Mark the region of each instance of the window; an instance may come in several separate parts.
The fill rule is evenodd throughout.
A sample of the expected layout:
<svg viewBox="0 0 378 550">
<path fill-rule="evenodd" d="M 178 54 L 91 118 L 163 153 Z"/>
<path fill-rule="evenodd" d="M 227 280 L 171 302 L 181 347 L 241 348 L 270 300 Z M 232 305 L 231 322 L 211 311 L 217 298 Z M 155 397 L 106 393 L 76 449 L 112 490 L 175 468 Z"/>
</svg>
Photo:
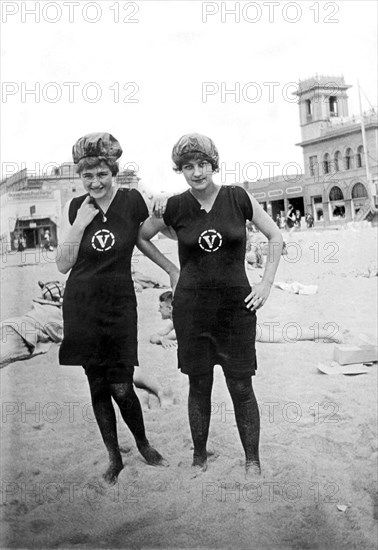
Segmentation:
<svg viewBox="0 0 378 550">
<path fill-rule="evenodd" d="M 312 105 L 311 100 L 307 99 L 308 100 L 305 100 L 306 111 L 307 119 L 312 119 Z"/>
<path fill-rule="evenodd" d="M 315 220 L 318 221 L 323 221 L 324 217 L 323 206 L 323 201 L 322 196 L 316 196 L 312 197 L 312 203 L 313 211 L 315 215 Z"/>
<path fill-rule="evenodd" d="M 345 218 L 345 205 L 343 204 L 337 204 L 333 207 L 332 212 L 332 219 L 341 218 Z"/>
<path fill-rule="evenodd" d="M 365 187 L 362 183 L 359 182 L 355 184 L 352 189 L 352 199 L 364 198 L 368 197 L 367 191 Z"/>
<path fill-rule="evenodd" d="M 341 163 L 341 155 L 340 151 L 337 151 L 334 156 L 334 164 L 335 170 L 337 173 L 340 169 Z"/>
<path fill-rule="evenodd" d="M 329 101 L 330 116 L 333 117 L 338 117 L 338 108 L 337 97 L 335 96 L 330 96 Z"/>
<path fill-rule="evenodd" d="M 352 152 L 351 148 L 348 148 L 346 151 L 344 159 L 344 166 L 346 170 L 348 170 L 352 169 Z"/>
<path fill-rule="evenodd" d="M 31 216 L 35 215 L 36 211 L 36 206 L 34 205 L 32 206 L 30 206 L 30 216 Z"/>
<path fill-rule="evenodd" d="M 335 201 L 344 200 L 343 194 L 341 190 L 338 186 L 335 186 L 331 188 L 329 196 L 330 201 Z"/>
<path fill-rule="evenodd" d="M 326 153 L 323 158 L 323 170 L 324 174 L 328 174 L 330 172 L 331 168 L 330 157 L 328 153 Z"/>
<path fill-rule="evenodd" d="M 313 176 L 317 175 L 317 156 L 312 156 L 310 157 L 309 158 L 309 163 L 310 175 Z"/>
<path fill-rule="evenodd" d="M 339 219 L 341 218 L 345 218 L 345 204 L 342 190 L 337 186 L 331 188 L 329 195 L 329 215 L 331 220 Z"/>
<path fill-rule="evenodd" d="M 363 165 L 363 158 L 364 152 L 363 147 L 364 146 L 360 145 L 357 150 L 356 159 L 356 166 L 357 168 L 361 168 Z"/>
</svg>

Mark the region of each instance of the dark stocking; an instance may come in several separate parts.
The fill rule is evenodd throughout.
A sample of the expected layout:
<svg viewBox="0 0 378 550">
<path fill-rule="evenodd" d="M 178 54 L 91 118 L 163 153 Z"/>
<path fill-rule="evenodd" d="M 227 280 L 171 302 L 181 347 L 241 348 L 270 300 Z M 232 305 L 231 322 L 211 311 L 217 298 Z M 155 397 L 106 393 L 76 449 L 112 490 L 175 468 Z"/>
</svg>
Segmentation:
<svg viewBox="0 0 378 550">
<path fill-rule="evenodd" d="M 226 378 L 226 382 L 233 402 L 236 421 L 242 444 L 245 452 L 246 460 L 246 468 L 258 474 L 260 470 L 259 453 L 260 417 L 257 402 L 253 391 L 251 377 L 239 379 Z"/>
<path fill-rule="evenodd" d="M 192 466 L 198 466 L 205 470 L 207 466 L 207 456 L 206 447 L 209 429 L 211 412 L 211 394 L 213 382 L 213 373 L 201 376 L 189 376 L 189 396 L 188 403 L 190 427 L 194 446 L 193 461 Z"/>
<path fill-rule="evenodd" d="M 110 383 L 109 385 L 111 394 L 119 407 L 122 416 L 124 420 L 134 437 L 139 451 L 148 463 L 152 465 L 158 465 L 163 464 L 164 460 L 162 456 L 150 445 L 146 437 L 142 409 L 137 396 L 134 390 L 132 378 L 130 380 L 122 383 Z"/>
<path fill-rule="evenodd" d="M 93 408 L 96 420 L 98 425 L 105 445 L 109 455 L 110 464 L 103 476 L 106 481 L 111 484 L 116 483 L 119 474 L 123 467 L 121 455 L 119 450 L 116 426 L 116 418 L 114 408 L 111 400 L 111 396 L 108 384 L 104 376 L 100 378 L 88 379 L 90 389 Z"/>
</svg>

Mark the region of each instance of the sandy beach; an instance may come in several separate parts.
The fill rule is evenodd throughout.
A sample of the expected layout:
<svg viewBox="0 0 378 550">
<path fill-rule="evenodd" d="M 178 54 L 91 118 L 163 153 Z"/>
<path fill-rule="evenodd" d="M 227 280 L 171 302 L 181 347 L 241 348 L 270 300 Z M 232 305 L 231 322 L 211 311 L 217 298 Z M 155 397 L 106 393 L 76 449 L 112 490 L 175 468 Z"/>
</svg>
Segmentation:
<svg viewBox="0 0 378 550">
<path fill-rule="evenodd" d="M 288 342 L 281 344 L 257 344 L 258 370 L 253 382 L 261 413 L 261 437 L 260 452 L 263 475 L 253 483 L 244 480 L 243 453 L 221 367 L 215 367 L 209 447 L 213 452 L 207 473 L 191 479 L 191 440 L 187 415 L 187 378 L 177 370 L 176 352 L 149 344 L 149 335 L 164 324 L 158 312 L 159 289 L 147 289 L 138 294 L 140 367 L 155 375 L 164 387 L 173 389 L 175 403 L 163 410 L 155 397 L 138 390 L 143 403 L 147 436 L 169 462 L 169 468 L 155 468 L 144 463 L 123 421 L 119 418 L 119 441 L 130 449 L 124 456 L 124 468 L 115 487 L 105 487 L 100 477 L 107 464 L 107 455 L 91 408 L 88 384 L 81 367 L 59 367 L 57 345 L 45 355 L 11 365 L 1 371 L 2 426 L 2 513 L 1 548 L 114 548 L 325 549 L 376 549 L 378 508 L 377 484 L 377 365 L 367 374 L 356 376 L 327 376 L 317 371 L 318 362 L 332 360 L 334 344 L 319 342 Z M 353 335 L 377 335 L 377 278 L 365 276 L 376 261 L 376 230 L 367 227 L 338 230 L 304 231 L 284 235 L 289 253 L 282 260 L 275 280 L 319 286 L 315 295 L 295 295 L 273 287 L 268 303 L 258 314 L 258 323 L 279 323 L 280 327 L 335 327 L 350 330 Z M 2 258 L 2 318 L 25 313 L 38 293 L 37 280 L 65 280 L 55 266 L 53 252 L 47 257 L 33 251 Z M 134 258 L 136 268 L 168 285 L 168 277 L 148 260 L 138 254 Z M 177 262 L 176 243 L 159 238 L 158 246 Z M 251 282 L 260 280 L 261 269 L 248 269 Z"/>
</svg>

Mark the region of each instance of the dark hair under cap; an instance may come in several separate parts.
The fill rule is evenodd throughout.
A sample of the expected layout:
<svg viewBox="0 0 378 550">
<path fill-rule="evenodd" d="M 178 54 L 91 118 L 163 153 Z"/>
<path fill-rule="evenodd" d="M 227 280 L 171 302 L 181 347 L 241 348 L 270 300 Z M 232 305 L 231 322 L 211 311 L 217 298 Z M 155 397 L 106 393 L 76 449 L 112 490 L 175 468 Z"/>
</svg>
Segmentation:
<svg viewBox="0 0 378 550">
<path fill-rule="evenodd" d="M 204 135 L 195 133 L 182 136 L 175 145 L 172 152 L 172 159 L 177 170 L 181 170 L 184 157 L 188 158 L 191 154 L 195 155 L 200 154 L 211 163 L 213 170 L 218 170 L 219 166 L 219 156 L 218 151 L 213 141 L 208 137 Z"/>
<path fill-rule="evenodd" d="M 84 136 L 77 140 L 72 149 L 73 163 L 78 164 L 80 160 L 86 157 L 102 157 L 116 161 L 122 154 L 122 149 L 117 139 L 114 138 L 111 134 L 103 132 L 93 133 Z"/>
</svg>

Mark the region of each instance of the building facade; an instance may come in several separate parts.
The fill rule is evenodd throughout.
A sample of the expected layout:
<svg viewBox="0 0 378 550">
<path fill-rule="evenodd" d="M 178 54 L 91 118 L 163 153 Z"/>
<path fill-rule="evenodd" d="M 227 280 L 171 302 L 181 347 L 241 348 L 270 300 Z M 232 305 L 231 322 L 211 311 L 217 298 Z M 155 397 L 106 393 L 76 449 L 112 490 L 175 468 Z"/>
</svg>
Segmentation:
<svg viewBox="0 0 378 550">
<path fill-rule="evenodd" d="M 37 175 L 24 169 L 18 172 L 0 183 L 1 232 L 0 236 L 2 253 L 17 248 L 18 240 L 23 237 L 27 248 L 36 248 L 41 247 L 47 230 L 53 244 L 58 244 L 60 237 L 60 219 L 62 206 L 69 200 L 85 193 L 81 180 L 77 174 L 75 164 L 67 162 L 53 169 L 50 174 Z M 117 175 L 116 182 L 121 187 L 138 188 L 139 179 L 133 170 L 126 170 Z"/>
<path fill-rule="evenodd" d="M 368 219 L 374 215 L 377 204 L 378 164 L 377 159 L 378 137 L 378 113 L 373 109 L 358 116 L 349 116 L 347 89 L 351 87 L 346 84 L 343 77 L 317 76 L 300 82 L 297 92 L 302 141 L 296 145 L 302 147 L 303 153 L 304 173 L 290 180 L 289 176 L 263 180 L 253 183 L 245 182 L 244 186 L 264 207 L 275 218 L 277 214 L 286 212 L 290 203 L 303 214 L 312 213 L 316 226 L 333 226 L 356 220 Z"/>
</svg>

